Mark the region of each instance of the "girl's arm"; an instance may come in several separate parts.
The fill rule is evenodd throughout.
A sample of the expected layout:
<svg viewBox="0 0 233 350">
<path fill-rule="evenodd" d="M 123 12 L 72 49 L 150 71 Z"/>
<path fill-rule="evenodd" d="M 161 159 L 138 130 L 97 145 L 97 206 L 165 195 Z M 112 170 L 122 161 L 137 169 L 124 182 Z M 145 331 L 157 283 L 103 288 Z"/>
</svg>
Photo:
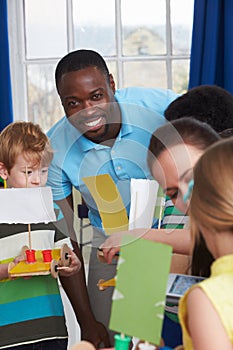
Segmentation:
<svg viewBox="0 0 233 350">
<path fill-rule="evenodd" d="M 193 348 L 196 350 L 205 350 L 209 349 L 214 350 L 218 350 L 222 349 L 227 350 L 232 350 L 233 348 L 229 338 L 223 325 L 219 316 L 211 302 L 207 296 L 201 288 L 194 288 L 190 293 L 187 298 L 187 311 L 188 319 L 187 321 L 189 333 L 192 339 L 193 343 Z"/>
<path fill-rule="evenodd" d="M 112 260 L 115 254 L 119 252 L 121 244 L 122 236 L 125 235 L 131 235 L 136 237 L 134 238 L 142 238 L 157 242 L 158 242 L 170 245 L 173 247 L 173 252 L 175 253 L 189 255 L 191 252 L 192 246 L 191 235 L 189 229 L 133 229 L 135 230 L 124 231 L 115 233 L 108 237 L 101 247 L 103 251 L 104 257 L 109 264 Z"/>
</svg>

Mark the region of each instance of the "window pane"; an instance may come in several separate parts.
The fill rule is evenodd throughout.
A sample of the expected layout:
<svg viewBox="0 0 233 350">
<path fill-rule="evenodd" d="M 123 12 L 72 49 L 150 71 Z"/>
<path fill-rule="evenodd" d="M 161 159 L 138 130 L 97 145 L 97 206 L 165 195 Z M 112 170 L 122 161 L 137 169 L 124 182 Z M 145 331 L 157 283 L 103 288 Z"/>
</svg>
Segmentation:
<svg viewBox="0 0 233 350">
<path fill-rule="evenodd" d="M 27 74 L 28 96 L 28 108 L 29 120 L 36 123 L 39 123 L 43 129 L 43 130 L 47 131 L 52 125 L 64 115 L 64 112 L 61 105 L 59 97 L 56 90 L 54 76 L 55 66 L 47 64 L 41 64 L 35 65 L 29 64 L 31 65 L 27 65 Z"/>
<path fill-rule="evenodd" d="M 190 55 L 191 41 L 192 30 L 193 20 L 193 16 L 194 0 L 171 0 L 171 17 L 172 35 L 172 39 L 173 47 L 172 51 L 174 55 Z"/>
<path fill-rule="evenodd" d="M 100 1 L 87 0 L 81 1 L 75 0 L 73 3 L 74 36 L 75 46 L 76 49 L 84 48 L 88 48 L 97 51 L 103 55 L 110 56 L 116 55 L 115 44 L 115 0 L 98 0 Z"/>
<path fill-rule="evenodd" d="M 140 61 L 142 62 L 128 62 L 124 63 L 124 87 L 131 86 L 157 87 L 163 88 L 167 88 L 167 81 L 166 66 L 165 61 L 160 61 L 146 62 Z"/>
<path fill-rule="evenodd" d="M 109 71 L 110 75 L 111 73 L 113 77 L 115 82 L 116 88 L 117 90 L 118 86 L 118 76 L 117 72 L 116 61 L 106 61 Z"/>
<path fill-rule="evenodd" d="M 59 57 L 66 53 L 67 49 L 66 15 L 66 0 L 25 0 L 25 14 L 26 46 L 26 57 L 29 59 L 55 57 Z"/>
<path fill-rule="evenodd" d="M 178 93 L 182 93 L 186 92 L 188 88 L 189 72 L 190 64 L 190 60 L 188 59 L 186 60 L 174 60 L 172 63 L 172 69 L 173 75 L 172 73 L 173 79 L 173 90 L 177 92 Z"/>
<path fill-rule="evenodd" d="M 123 50 L 124 56 L 149 55 L 160 55 L 166 53 L 166 6 L 166 0 L 146 0 L 142 1 L 128 0 L 121 0 L 122 18 Z"/>
</svg>

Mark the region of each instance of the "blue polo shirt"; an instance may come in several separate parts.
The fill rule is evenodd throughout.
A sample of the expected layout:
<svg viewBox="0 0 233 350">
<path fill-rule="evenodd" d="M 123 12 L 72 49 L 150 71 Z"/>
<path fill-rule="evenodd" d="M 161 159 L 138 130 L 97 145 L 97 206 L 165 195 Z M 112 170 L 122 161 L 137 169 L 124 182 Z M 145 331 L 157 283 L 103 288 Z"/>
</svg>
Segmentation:
<svg viewBox="0 0 233 350">
<path fill-rule="evenodd" d="M 49 169 L 48 185 L 52 187 L 54 199 L 59 200 L 63 199 L 70 195 L 72 191 L 72 187 L 75 187 L 81 194 L 89 208 L 89 218 L 92 225 L 97 228 L 102 229 L 101 219 L 96 204 L 89 192 L 82 179 L 83 177 L 100 175 L 101 174 L 109 174 L 115 183 L 122 197 L 125 206 L 128 213 L 130 208 L 130 182 L 131 178 L 138 178 L 143 179 L 151 177 L 147 164 L 147 153 L 151 135 L 155 130 L 166 122 L 163 115 L 164 111 L 173 100 L 178 97 L 175 93 L 170 90 L 158 89 L 136 88 L 129 88 L 116 91 L 115 97 L 120 106 L 122 114 L 122 125 L 119 133 L 113 146 L 110 147 L 95 143 L 82 136 L 76 128 L 71 125 L 65 116 L 53 126 L 48 133 L 54 153 L 54 158 Z"/>
</svg>

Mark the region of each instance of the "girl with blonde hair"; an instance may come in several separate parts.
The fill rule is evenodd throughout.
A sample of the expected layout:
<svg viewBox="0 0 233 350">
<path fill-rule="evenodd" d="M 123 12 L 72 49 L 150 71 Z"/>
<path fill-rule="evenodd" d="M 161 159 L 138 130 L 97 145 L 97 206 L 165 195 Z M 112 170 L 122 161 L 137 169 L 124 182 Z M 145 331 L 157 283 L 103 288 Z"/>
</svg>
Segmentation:
<svg viewBox="0 0 233 350">
<path fill-rule="evenodd" d="M 209 349 L 213 350 L 221 349 L 228 350 L 233 349 L 233 296 L 232 292 L 233 288 L 233 176 L 233 137 L 229 137 L 231 138 L 220 141 L 213 145 L 201 156 L 196 165 L 194 171 L 194 185 L 191 198 L 189 211 L 191 227 L 192 238 L 199 237 L 199 232 L 201 232 L 208 248 L 215 260 L 211 266 L 211 274 L 209 278 L 189 289 L 180 301 L 179 308 L 179 316 L 182 327 L 183 335 L 183 343 L 185 350 L 204 350 Z"/>
</svg>

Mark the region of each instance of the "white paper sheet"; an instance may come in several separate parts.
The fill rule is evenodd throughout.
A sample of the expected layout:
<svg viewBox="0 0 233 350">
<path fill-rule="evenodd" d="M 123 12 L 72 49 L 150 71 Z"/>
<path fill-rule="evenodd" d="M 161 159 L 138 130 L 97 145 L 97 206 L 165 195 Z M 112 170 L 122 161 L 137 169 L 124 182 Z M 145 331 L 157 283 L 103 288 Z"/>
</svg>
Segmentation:
<svg viewBox="0 0 233 350">
<path fill-rule="evenodd" d="M 56 218 L 54 210 L 53 203 L 52 192 L 50 187 L 39 187 L 35 188 L 21 188 L 1 189 L 0 192 L 0 223 L 7 223 L 11 224 L 22 223 L 30 224 L 37 223 L 48 223 L 46 222 L 56 221 Z"/>
<path fill-rule="evenodd" d="M 129 229 L 142 228 L 151 228 L 154 216 L 155 207 L 159 185 L 155 180 L 141 179 L 131 179 L 131 204 L 129 218 Z"/>
</svg>

